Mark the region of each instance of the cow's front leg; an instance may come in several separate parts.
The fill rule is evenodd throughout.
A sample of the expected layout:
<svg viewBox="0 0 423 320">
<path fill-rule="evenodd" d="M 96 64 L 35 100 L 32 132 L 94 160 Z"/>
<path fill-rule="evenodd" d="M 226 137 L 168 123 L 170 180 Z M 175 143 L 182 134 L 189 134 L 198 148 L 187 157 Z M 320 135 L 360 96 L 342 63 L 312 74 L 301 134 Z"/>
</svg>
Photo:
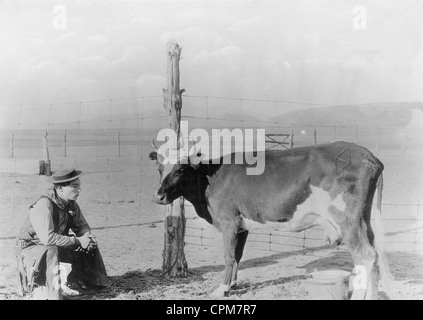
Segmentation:
<svg viewBox="0 0 423 320">
<path fill-rule="evenodd" d="M 210 296 L 213 298 L 220 298 L 224 296 L 229 292 L 230 288 L 236 285 L 238 267 L 243 254 L 244 247 L 247 239 L 248 234 L 248 230 L 243 229 L 237 230 L 239 229 L 231 230 L 222 230 L 223 238 L 225 262 L 225 269 L 222 277 L 221 282 L 218 288 L 214 290 Z"/>
<path fill-rule="evenodd" d="M 240 263 L 241 257 L 242 259 L 244 247 L 248 236 L 248 230 L 244 229 L 239 229 L 237 233 L 236 239 L 235 254 L 235 260 L 230 287 L 233 288 L 236 286 L 238 269 Z"/>
<path fill-rule="evenodd" d="M 215 298 L 220 298 L 224 296 L 229 292 L 231 283 L 233 277 L 233 273 L 237 271 L 236 268 L 234 269 L 236 262 L 235 256 L 236 242 L 236 229 L 225 229 L 222 230 L 224 250 L 225 268 L 221 280 L 220 286 L 211 293 L 210 297 Z"/>
</svg>

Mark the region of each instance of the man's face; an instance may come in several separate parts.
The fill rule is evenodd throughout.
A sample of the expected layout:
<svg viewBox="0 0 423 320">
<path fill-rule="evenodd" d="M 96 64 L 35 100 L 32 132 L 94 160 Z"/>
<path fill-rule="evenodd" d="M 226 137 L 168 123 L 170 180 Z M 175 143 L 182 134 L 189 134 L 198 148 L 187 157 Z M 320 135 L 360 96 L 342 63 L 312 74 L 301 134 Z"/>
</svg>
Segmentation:
<svg viewBox="0 0 423 320">
<path fill-rule="evenodd" d="M 81 184 L 80 179 L 76 179 L 76 180 L 70 182 L 70 184 L 66 186 L 62 186 L 58 191 L 59 191 L 59 195 L 62 199 L 66 201 L 75 200 L 77 199 L 81 191 Z"/>
</svg>

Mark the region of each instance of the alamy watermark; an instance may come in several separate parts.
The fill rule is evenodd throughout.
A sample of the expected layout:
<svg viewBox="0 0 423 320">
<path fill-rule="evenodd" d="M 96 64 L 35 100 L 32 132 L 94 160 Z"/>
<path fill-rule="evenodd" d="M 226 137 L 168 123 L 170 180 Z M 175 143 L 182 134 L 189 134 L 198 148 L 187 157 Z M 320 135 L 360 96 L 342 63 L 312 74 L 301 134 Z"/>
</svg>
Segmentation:
<svg viewBox="0 0 423 320">
<path fill-rule="evenodd" d="M 214 163 L 220 163 L 222 157 L 223 159 L 222 164 L 247 164 L 246 169 L 247 175 L 259 175 L 264 172 L 265 164 L 265 129 L 244 129 L 236 128 L 232 130 L 226 129 L 212 129 L 211 136 L 207 130 L 200 128 L 189 131 L 188 125 L 188 121 L 181 121 L 180 128 L 180 149 L 176 148 L 178 140 L 178 135 L 173 129 L 161 129 L 157 135 L 157 140 L 165 142 L 158 148 L 159 160 L 162 164 L 173 164 L 180 163 L 184 164 L 193 163 L 191 164 L 207 163 L 211 160 Z M 194 145 L 189 148 L 189 141 L 197 141 Z M 232 142 L 234 139 L 234 151 L 232 148 Z M 234 152 L 234 160 L 231 155 L 233 150 Z"/>
<path fill-rule="evenodd" d="M 354 17 L 352 22 L 354 30 L 366 30 L 367 28 L 367 10 L 365 6 L 363 5 L 357 5 L 353 7 L 353 11 Z"/>
<path fill-rule="evenodd" d="M 59 30 L 63 30 L 67 29 L 67 8 L 63 5 L 57 5 L 53 7 L 52 13 L 54 16 L 52 21 L 52 25 L 54 29 Z"/>
</svg>

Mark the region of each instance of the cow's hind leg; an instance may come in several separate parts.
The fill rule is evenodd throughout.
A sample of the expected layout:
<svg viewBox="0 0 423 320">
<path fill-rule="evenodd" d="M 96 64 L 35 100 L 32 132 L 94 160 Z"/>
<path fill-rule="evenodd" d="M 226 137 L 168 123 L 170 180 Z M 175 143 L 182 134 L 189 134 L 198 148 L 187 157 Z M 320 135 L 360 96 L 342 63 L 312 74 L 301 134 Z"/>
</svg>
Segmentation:
<svg viewBox="0 0 423 320">
<path fill-rule="evenodd" d="M 358 212 L 352 215 L 354 218 L 350 220 L 348 230 L 344 230 L 343 237 L 346 245 L 350 251 L 355 264 L 355 276 L 352 283 L 353 287 L 353 291 L 352 300 L 363 300 L 361 299 L 371 300 L 378 299 L 379 268 L 377 262 L 378 258 L 374 243 L 374 235 L 370 223 L 370 215 L 373 193 L 371 187 L 367 197 L 367 201 L 363 205 L 350 212 Z"/>
<path fill-rule="evenodd" d="M 223 297 L 230 290 L 231 286 L 235 286 L 236 283 L 238 267 L 243 254 L 244 247 L 248 236 L 248 231 L 244 228 L 244 224 L 241 222 L 231 226 L 227 226 L 222 229 L 224 249 L 225 267 L 221 281 L 220 285 L 217 289 L 212 292 L 211 297 L 216 298 Z"/>
<path fill-rule="evenodd" d="M 357 235 L 352 235 L 344 241 L 349 248 L 353 258 L 355 266 L 355 275 L 352 282 L 353 291 L 352 300 L 373 300 L 378 298 L 378 284 L 379 272 L 377 264 L 377 254 L 375 248 L 369 243 L 366 230 L 361 226 L 357 231 Z"/>
</svg>

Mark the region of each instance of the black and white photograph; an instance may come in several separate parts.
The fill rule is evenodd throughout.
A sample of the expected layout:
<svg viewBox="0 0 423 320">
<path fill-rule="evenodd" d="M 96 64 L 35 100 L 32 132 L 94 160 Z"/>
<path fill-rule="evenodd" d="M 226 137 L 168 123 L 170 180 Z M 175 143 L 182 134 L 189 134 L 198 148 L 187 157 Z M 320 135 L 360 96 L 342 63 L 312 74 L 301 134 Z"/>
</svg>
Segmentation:
<svg viewBox="0 0 423 320">
<path fill-rule="evenodd" d="M 0 0 L 0 300 L 161 300 L 159 315 L 188 317 L 264 314 L 263 300 L 423 300 L 423 0 L 121 0 Z"/>
</svg>

